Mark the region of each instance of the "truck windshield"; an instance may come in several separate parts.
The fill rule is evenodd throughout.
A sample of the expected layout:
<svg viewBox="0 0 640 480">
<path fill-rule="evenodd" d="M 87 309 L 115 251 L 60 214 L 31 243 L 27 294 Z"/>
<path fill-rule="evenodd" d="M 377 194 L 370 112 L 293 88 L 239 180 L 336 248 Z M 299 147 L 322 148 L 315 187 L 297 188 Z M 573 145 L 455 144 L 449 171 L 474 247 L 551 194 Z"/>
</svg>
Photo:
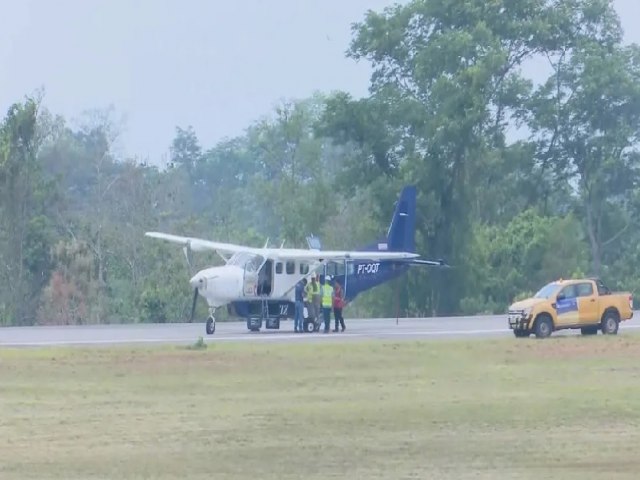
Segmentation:
<svg viewBox="0 0 640 480">
<path fill-rule="evenodd" d="M 541 289 L 534 295 L 534 298 L 548 298 L 553 294 L 556 292 L 559 287 L 558 283 L 553 282 L 546 285 Z"/>
</svg>

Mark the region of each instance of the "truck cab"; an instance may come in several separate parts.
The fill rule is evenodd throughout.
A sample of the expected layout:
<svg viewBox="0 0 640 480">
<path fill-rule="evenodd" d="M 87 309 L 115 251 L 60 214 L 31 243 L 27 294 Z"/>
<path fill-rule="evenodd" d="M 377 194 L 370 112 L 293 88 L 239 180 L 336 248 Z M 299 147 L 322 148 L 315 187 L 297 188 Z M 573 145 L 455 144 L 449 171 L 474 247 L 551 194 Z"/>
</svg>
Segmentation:
<svg viewBox="0 0 640 480">
<path fill-rule="evenodd" d="M 633 298 L 630 292 L 611 292 L 600 279 L 582 279 L 558 280 L 543 286 L 533 297 L 513 303 L 508 310 L 508 323 L 517 338 L 526 337 L 533 333 L 539 338 L 549 337 L 552 332 L 565 329 L 580 329 L 583 335 L 597 334 L 599 329 L 604 334 L 617 334 L 619 323 L 633 318 Z"/>
</svg>

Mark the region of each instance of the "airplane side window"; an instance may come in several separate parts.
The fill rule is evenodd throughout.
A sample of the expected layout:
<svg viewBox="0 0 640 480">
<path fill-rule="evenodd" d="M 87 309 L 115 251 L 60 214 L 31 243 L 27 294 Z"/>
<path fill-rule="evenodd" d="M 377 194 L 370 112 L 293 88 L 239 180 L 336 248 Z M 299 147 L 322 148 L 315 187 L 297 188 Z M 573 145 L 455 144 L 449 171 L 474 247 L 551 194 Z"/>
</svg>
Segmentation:
<svg viewBox="0 0 640 480">
<path fill-rule="evenodd" d="M 305 275 L 309 272 L 309 265 L 305 263 L 301 263 L 300 266 L 300 274 Z"/>
<path fill-rule="evenodd" d="M 294 274 L 295 272 L 295 262 L 291 261 L 288 261 L 286 264 L 286 273 L 289 274 Z"/>
<path fill-rule="evenodd" d="M 246 272 L 258 272 L 263 262 L 263 257 L 256 255 L 250 258 L 245 267 Z"/>
<path fill-rule="evenodd" d="M 275 268 L 276 274 L 282 274 L 283 272 L 283 266 L 282 262 L 278 262 L 276 265 L 276 270 Z"/>
</svg>

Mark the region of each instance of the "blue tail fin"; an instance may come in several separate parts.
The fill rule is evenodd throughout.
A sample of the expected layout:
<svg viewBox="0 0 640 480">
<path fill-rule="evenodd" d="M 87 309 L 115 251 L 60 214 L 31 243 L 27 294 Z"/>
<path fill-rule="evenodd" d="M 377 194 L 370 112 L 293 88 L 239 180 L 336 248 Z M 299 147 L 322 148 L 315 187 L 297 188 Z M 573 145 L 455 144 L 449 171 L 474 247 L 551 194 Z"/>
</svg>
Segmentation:
<svg viewBox="0 0 640 480">
<path fill-rule="evenodd" d="M 396 204 L 395 209 L 386 237 L 382 238 L 375 243 L 368 245 L 360 249 L 367 251 L 399 251 L 415 253 L 416 201 L 416 187 L 411 185 L 404 187 Z"/>
<path fill-rule="evenodd" d="M 403 188 L 399 199 L 397 203 L 387 235 L 387 246 L 389 251 L 396 251 L 415 252 L 416 204 L 416 186 L 409 185 Z"/>
</svg>

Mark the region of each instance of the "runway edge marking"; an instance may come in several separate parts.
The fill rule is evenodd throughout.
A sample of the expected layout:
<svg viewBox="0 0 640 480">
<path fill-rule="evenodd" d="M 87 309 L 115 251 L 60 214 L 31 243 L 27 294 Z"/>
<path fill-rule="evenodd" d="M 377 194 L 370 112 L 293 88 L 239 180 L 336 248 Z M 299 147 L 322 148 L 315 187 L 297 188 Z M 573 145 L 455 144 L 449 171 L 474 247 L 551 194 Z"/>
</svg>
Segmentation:
<svg viewBox="0 0 640 480">
<path fill-rule="evenodd" d="M 213 343 L 227 341 L 237 341 L 241 342 L 252 341 L 305 340 L 328 340 L 344 338 L 363 338 L 382 339 L 386 337 L 401 336 L 424 337 L 450 335 L 466 335 L 489 334 L 507 333 L 512 330 L 508 329 L 484 329 L 429 331 L 389 332 L 346 333 L 320 334 L 269 334 L 265 335 L 253 334 L 213 337 L 202 337 L 208 343 Z M 194 339 L 180 338 L 140 338 L 138 339 L 113 339 L 91 340 L 61 340 L 39 341 L 18 341 L 14 342 L 0 341 L 0 347 L 20 347 L 90 345 L 120 345 L 143 344 L 188 344 Z M 638 329 L 640 325 L 627 325 L 623 330 Z"/>
</svg>

